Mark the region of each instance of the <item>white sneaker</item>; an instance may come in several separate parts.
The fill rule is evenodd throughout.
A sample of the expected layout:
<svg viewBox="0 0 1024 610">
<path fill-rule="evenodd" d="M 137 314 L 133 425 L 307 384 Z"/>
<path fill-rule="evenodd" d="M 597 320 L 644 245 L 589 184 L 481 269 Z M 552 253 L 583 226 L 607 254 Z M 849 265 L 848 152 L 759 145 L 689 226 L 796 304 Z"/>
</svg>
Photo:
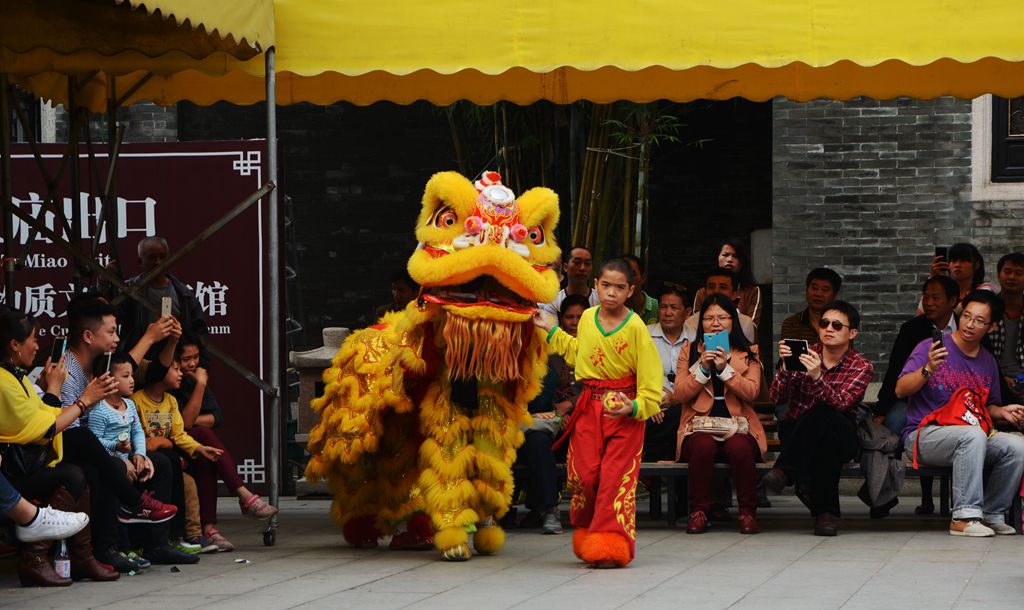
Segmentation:
<svg viewBox="0 0 1024 610">
<path fill-rule="evenodd" d="M 996 535 L 1017 535 L 1015 528 L 1003 522 L 996 523 L 984 522 L 984 525 L 993 530 Z"/>
<path fill-rule="evenodd" d="M 90 522 L 87 513 L 60 511 L 47 506 L 38 508 L 38 513 L 34 521 L 29 526 L 16 526 L 16 537 L 23 542 L 33 542 L 47 540 L 57 540 L 69 537 L 81 531 Z"/>
<path fill-rule="evenodd" d="M 949 525 L 949 533 L 954 536 L 977 537 L 990 537 L 995 535 L 995 531 L 984 524 L 978 519 L 972 519 L 962 520 L 952 519 Z"/>
</svg>

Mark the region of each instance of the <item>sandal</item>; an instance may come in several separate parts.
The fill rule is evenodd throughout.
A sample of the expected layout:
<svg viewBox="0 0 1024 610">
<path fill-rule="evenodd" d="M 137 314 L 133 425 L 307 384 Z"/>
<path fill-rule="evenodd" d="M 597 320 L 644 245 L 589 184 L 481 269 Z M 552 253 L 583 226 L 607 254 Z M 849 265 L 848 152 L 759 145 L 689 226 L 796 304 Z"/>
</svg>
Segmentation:
<svg viewBox="0 0 1024 610">
<path fill-rule="evenodd" d="M 248 500 L 244 502 L 239 498 L 239 503 L 242 514 L 247 517 L 262 520 L 266 520 L 271 518 L 278 513 L 278 509 L 268 503 L 257 494 L 253 494 Z"/>
</svg>

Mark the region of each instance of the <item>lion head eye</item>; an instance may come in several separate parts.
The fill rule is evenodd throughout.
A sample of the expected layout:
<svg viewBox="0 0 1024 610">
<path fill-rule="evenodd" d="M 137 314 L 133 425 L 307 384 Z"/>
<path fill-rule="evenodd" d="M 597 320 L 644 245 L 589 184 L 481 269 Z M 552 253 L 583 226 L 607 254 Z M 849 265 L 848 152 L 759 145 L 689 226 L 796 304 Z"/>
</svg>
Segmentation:
<svg viewBox="0 0 1024 610">
<path fill-rule="evenodd" d="M 545 242 L 545 238 L 544 229 L 539 226 L 530 228 L 527 236 L 532 243 L 536 245 L 541 245 Z"/>
<path fill-rule="evenodd" d="M 455 211 L 449 206 L 445 206 L 440 208 L 433 218 L 432 223 L 435 227 L 446 228 L 453 226 L 458 222 L 458 217 Z"/>
</svg>

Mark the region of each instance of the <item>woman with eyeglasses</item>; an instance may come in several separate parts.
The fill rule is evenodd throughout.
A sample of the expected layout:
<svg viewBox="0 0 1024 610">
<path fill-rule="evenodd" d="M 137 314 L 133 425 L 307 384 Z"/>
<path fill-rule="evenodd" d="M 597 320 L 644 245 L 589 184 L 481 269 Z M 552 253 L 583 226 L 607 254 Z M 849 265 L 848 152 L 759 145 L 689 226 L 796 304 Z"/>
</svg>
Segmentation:
<svg viewBox="0 0 1024 610">
<path fill-rule="evenodd" d="M 734 291 L 734 300 L 740 312 L 752 319 L 755 326 L 759 326 L 762 310 L 761 292 L 752 272 L 750 253 L 745 244 L 738 238 L 728 238 L 722 242 L 719 247 L 715 266 L 728 269 L 737 277 L 738 284 Z M 702 288 L 696 292 L 692 311 L 697 311 L 701 308 L 706 295 L 706 290 Z"/>
<path fill-rule="evenodd" d="M 755 519 L 758 502 L 756 464 L 768 449 L 763 427 L 752 405 L 760 390 L 762 375 L 755 345 L 751 344 L 741 330 L 737 308 L 731 300 L 720 294 L 712 294 L 705 300 L 697 314 L 701 331 L 692 342 L 684 342 L 680 352 L 673 398 L 684 405 L 677 436 L 677 460 L 689 463 L 689 500 L 691 512 L 687 533 L 699 534 L 707 531 L 714 465 L 716 461 L 724 461 L 730 464 L 738 498 L 740 531 L 744 534 L 756 534 L 759 530 Z M 721 441 L 708 432 L 694 431 L 693 421 L 697 415 L 732 420 L 744 417 L 749 432 L 738 432 Z M 720 346 L 714 350 L 705 349 L 704 335 L 723 332 L 728 336 L 728 351 Z"/>
</svg>

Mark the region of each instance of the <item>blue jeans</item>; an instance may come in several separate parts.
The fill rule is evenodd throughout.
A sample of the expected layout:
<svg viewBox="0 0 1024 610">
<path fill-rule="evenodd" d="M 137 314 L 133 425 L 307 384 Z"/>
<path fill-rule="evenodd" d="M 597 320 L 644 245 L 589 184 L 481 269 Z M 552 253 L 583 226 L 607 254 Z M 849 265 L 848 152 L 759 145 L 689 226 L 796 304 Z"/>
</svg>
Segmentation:
<svg viewBox="0 0 1024 610">
<path fill-rule="evenodd" d="M 892 405 L 885 417 L 883 426 L 898 436 L 902 436 L 902 432 L 907 422 L 907 410 L 908 406 L 905 401 L 895 401 Z"/>
<path fill-rule="evenodd" d="M 21 495 L 6 478 L 4 475 L 0 474 L 0 513 L 6 513 L 15 507 L 21 499 Z"/>
<path fill-rule="evenodd" d="M 917 441 L 918 461 L 933 466 L 951 466 L 953 471 L 952 483 L 953 507 L 952 515 L 955 520 L 982 518 L 989 523 L 1005 523 L 1004 514 L 1009 508 L 1013 496 L 1019 493 L 1021 477 L 1024 472 L 1024 438 L 1001 432 L 989 437 L 978 426 L 926 426 L 909 434 L 906 440 L 906 454 L 912 457 L 915 440 Z"/>
</svg>

